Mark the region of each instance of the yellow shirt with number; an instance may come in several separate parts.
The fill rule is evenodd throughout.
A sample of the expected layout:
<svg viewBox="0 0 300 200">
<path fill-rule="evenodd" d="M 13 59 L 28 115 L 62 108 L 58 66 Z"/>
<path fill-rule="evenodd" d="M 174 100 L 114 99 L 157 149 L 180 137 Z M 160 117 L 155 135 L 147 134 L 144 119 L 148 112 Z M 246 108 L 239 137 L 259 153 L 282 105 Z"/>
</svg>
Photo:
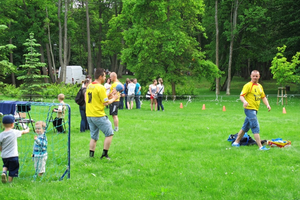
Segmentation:
<svg viewBox="0 0 300 200">
<path fill-rule="evenodd" d="M 111 85 L 110 92 L 111 94 L 113 90 L 114 89 L 115 89 L 118 84 L 122 84 L 119 82 L 115 82 Z M 119 102 L 120 100 L 120 96 L 119 98 L 115 100 L 115 102 Z"/>
<path fill-rule="evenodd" d="M 243 96 L 248 103 L 248 107 L 247 105 L 246 109 L 253 109 L 258 111 L 260 104 L 260 100 L 265 97 L 265 94 L 263 88 L 259 83 L 254 83 L 250 82 L 246 84 L 245 84 L 240 95 L 241 96 Z"/>
<path fill-rule="evenodd" d="M 108 98 L 106 92 L 106 88 L 102 85 L 96 82 L 92 82 L 87 88 L 86 93 L 86 116 L 89 117 L 101 117 L 106 116 L 104 109 L 105 107 L 103 104 L 108 101 Z"/>
</svg>

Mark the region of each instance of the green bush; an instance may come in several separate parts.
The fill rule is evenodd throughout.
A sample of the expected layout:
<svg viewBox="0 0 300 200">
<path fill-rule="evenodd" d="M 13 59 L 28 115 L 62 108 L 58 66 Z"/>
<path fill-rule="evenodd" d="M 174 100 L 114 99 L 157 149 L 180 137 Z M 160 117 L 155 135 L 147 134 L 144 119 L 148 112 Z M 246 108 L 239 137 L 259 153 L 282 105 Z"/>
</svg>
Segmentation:
<svg viewBox="0 0 300 200">
<path fill-rule="evenodd" d="M 20 95 L 19 89 L 17 88 L 13 85 L 7 84 L 3 84 L 5 85 L 3 89 L 3 93 L 5 96 L 12 97 L 19 97 Z"/>
<path fill-rule="evenodd" d="M 46 87 L 42 88 L 41 93 L 40 91 L 41 96 L 39 97 L 44 98 L 57 98 L 57 95 L 61 93 L 63 93 L 67 99 L 71 99 L 75 97 L 78 91 L 81 86 L 81 84 L 74 85 L 70 84 L 48 84 Z M 8 97 L 14 97 L 21 98 L 21 94 L 19 90 L 19 88 L 17 88 L 13 85 L 7 84 L 3 84 L 3 94 Z"/>
</svg>

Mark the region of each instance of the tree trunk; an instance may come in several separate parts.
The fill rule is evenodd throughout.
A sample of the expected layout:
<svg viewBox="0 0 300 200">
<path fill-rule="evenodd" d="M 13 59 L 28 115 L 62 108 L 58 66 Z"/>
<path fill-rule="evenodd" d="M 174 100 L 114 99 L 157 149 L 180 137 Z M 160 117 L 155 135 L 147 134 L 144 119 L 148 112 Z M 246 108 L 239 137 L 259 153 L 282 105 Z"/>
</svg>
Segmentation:
<svg viewBox="0 0 300 200">
<path fill-rule="evenodd" d="M 91 49 L 90 32 L 89 15 L 88 0 L 86 0 L 86 15 L 87 31 L 87 40 L 88 56 L 88 73 L 91 77 L 92 76 L 93 70 L 93 65 L 92 60 Z"/>
<path fill-rule="evenodd" d="M 230 95 L 230 92 L 231 76 L 232 58 L 233 54 L 233 46 L 235 37 L 235 33 L 237 21 L 238 2 L 238 0 L 235 0 L 235 2 L 233 8 L 233 17 L 231 17 L 231 22 L 232 20 L 231 27 L 231 34 L 230 49 L 229 56 L 228 71 L 228 75 L 226 93 L 228 95 Z"/>
<path fill-rule="evenodd" d="M 40 58 L 42 63 L 45 63 L 44 52 L 44 50 L 42 45 L 40 42 L 40 50 L 41 58 Z M 43 76 L 44 75 L 48 75 L 47 70 L 47 68 L 46 67 L 42 67 Z M 49 82 L 48 78 L 44 78 L 45 83 L 49 83 Z"/>
<path fill-rule="evenodd" d="M 11 76 L 12 82 L 13 85 L 16 86 L 16 83 L 15 74 L 12 72 Z M 14 53 L 10 52 L 10 63 L 14 64 L 13 63 L 13 54 Z M 9 41 L 10 44 L 12 44 L 12 38 L 10 38 Z M 10 22 L 9 25 L 9 29 L 11 25 L 11 24 Z"/>
<path fill-rule="evenodd" d="M 111 61 L 111 70 L 112 72 L 116 72 L 117 74 L 117 54 L 115 53 L 114 55 L 110 57 Z"/>
<path fill-rule="evenodd" d="M 175 82 L 171 82 L 172 88 L 172 95 L 176 95 L 175 84 Z"/>
<path fill-rule="evenodd" d="M 48 64 L 48 72 L 50 79 L 52 83 L 55 83 L 55 79 L 54 74 L 53 76 L 55 70 L 53 70 L 52 62 L 51 61 L 50 50 L 49 46 L 51 45 L 47 44 L 46 45 L 47 56 Z"/>
<path fill-rule="evenodd" d="M 102 38 L 102 22 L 99 22 L 99 38 L 97 43 L 98 45 L 98 52 L 96 66 L 97 68 L 102 66 L 102 44 L 101 46 Z M 102 17 L 102 11 L 103 13 L 102 4 L 102 0 L 99 0 L 99 19 L 103 18 Z"/>
<path fill-rule="evenodd" d="M 63 67 L 64 66 L 62 71 L 64 72 L 62 76 L 60 77 L 62 77 L 62 81 L 65 82 L 66 80 L 66 68 L 68 52 L 68 42 L 67 31 L 68 33 L 67 25 L 68 9 L 69 0 L 65 0 L 65 5 L 64 22 L 64 58 L 63 65 L 64 63 Z"/>
<path fill-rule="evenodd" d="M 218 0 L 216 0 L 215 3 L 215 18 L 216 34 L 216 65 L 219 69 L 219 35 L 218 18 Z M 216 95 L 219 95 L 220 93 L 220 78 L 216 78 Z"/>
<path fill-rule="evenodd" d="M 49 23 L 47 24 L 48 36 L 48 40 L 49 44 L 46 44 L 47 55 L 48 61 L 48 72 L 53 83 L 55 83 L 57 80 L 56 74 L 56 70 L 55 61 L 52 48 L 51 35 Z M 47 7 L 46 8 L 46 16 L 48 19 L 48 14 Z M 52 68 L 53 65 L 53 70 Z"/>
<path fill-rule="evenodd" d="M 58 14 L 59 32 L 59 61 L 61 66 L 60 73 L 59 82 L 65 82 L 66 80 L 66 70 L 67 52 L 67 22 L 68 4 L 68 0 L 65 0 L 65 9 L 64 14 L 65 12 L 64 23 L 64 39 L 62 36 L 62 29 L 60 17 L 61 7 L 61 0 L 58 0 Z M 65 57 L 62 57 L 62 44 L 64 44 L 64 49 L 63 56 Z"/>
</svg>

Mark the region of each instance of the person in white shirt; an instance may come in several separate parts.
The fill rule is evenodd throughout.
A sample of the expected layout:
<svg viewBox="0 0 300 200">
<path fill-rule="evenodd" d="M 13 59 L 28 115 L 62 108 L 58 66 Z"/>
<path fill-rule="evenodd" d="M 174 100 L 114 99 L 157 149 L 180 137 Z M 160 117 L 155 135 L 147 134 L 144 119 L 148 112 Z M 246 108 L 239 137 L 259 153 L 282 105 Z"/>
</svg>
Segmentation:
<svg viewBox="0 0 300 200">
<path fill-rule="evenodd" d="M 127 105 L 128 109 L 133 109 L 133 103 L 135 95 L 135 90 L 136 84 L 133 83 L 133 81 L 135 80 L 131 79 L 128 85 L 128 92 L 127 101 Z"/>
<path fill-rule="evenodd" d="M 106 81 L 106 84 L 105 82 L 104 86 L 106 89 L 106 94 L 109 95 L 111 86 L 111 80 L 109 77 Z"/>
<path fill-rule="evenodd" d="M 155 112 L 157 109 L 157 93 L 156 95 L 157 87 L 157 82 L 155 78 L 153 81 L 153 84 L 149 85 L 149 89 L 150 95 L 151 105 L 150 103 L 151 107 L 151 111 L 153 111 L 153 104 L 155 104 Z"/>
<path fill-rule="evenodd" d="M 162 78 L 159 78 L 158 81 L 159 84 L 157 86 L 157 102 L 158 106 L 157 110 L 159 111 L 161 107 L 162 112 L 163 110 L 164 112 L 164 106 L 162 104 L 162 100 L 164 91 L 164 87 Z"/>
</svg>

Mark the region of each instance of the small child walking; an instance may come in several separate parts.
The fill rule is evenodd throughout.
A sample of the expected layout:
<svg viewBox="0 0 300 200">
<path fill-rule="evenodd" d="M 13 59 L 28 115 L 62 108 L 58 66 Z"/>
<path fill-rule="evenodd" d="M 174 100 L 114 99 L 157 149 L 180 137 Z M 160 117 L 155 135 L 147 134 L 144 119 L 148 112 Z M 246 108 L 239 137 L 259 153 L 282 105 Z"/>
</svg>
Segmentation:
<svg viewBox="0 0 300 200">
<path fill-rule="evenodd" d="M 45 172 L 46 163 L 47 159 L 47 138 L 45 133 L 46 123 L 42 121 L 38 121 L 35 125 L 35 130 L 38 135 L 39 136 L 34 136 L 34 144 L 33 155 L 35 171 L 38 176 L 42 176 Z"/>
<path fill-rule="evenodd" d="M 7 115 L 3 117 L 2 122 L 5 129 L 0 135 L 0 147 L 1 155 L 3 163 L 3 169 L 1 177 L 2 181 L 2 183 L 6 183 L 7 181 L 7 171 L 9 171 L 8 178 L 8 182 L 12 182 L 14 177 L 18 177 L 19 168 L 18 149 L 17 138 L 24 134 L 28 133 L 29 132 L 29 128 L 26 129 L 21 131 L 13 129 L 14 127 L 15 118 L 11 115 Z"/>
</svg>

